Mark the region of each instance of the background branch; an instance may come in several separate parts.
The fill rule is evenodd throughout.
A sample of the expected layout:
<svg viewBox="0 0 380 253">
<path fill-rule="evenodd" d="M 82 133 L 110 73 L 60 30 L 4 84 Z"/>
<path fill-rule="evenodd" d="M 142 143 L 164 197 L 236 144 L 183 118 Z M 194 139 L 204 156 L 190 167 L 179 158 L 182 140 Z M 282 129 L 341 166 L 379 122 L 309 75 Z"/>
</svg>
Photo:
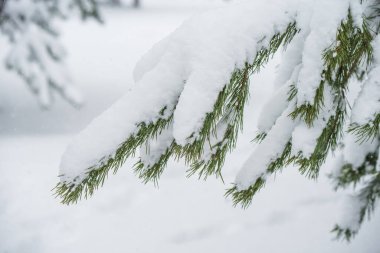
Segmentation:
<svg viewBox="0 0 380 253">
<path fill-rule="evenodd" d="M 0 17 L 4 9 L 6 0 L 0 0 Z"/>
</svg>

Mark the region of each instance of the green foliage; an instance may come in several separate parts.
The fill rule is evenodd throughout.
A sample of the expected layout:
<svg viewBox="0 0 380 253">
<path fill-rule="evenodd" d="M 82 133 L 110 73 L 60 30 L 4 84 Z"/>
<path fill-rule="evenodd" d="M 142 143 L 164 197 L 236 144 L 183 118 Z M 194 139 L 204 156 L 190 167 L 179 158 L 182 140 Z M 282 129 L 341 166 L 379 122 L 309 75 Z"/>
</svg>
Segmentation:
<svg viewBox="0 0 380 253">
<path fill-rule="evenodd" d="M 237 185 L 235 185 L 226 191 L 225 197 L 232 197 L 234 206 L 240 204 L 243 208 L 247 208 L 251 203 L 254 196 L 259 190 L 265 186 L 265 175 L 262 175 L 250 186 L 247 189 L 241 190 L 238 189 Z M 277 172 L 292 162 L 294 158 L 291 157 L 291 146 L 292 148 L 291 140 L 289 140 L 280 156 L 270 163 L 267 169 L 267 174 L 272 174 Z"/>
<path fill-rule="evenodd" d="M 135 164 L 134 168 L 135 172 L 144 183 L 149 183 L 147 182 L 153 181 L 156 186 L 158 184 L 158 180 L 163 172 L 166 166 L 168 161 L 171 156 L 177 154 L 175 153 L 179 153 L 178 150 L 180 147 L 173 141 L 171 144 L 160 157 L 153 165 L 149 165 L 147 166 L 141 159 Z"/>
<path fill-rule="evenodd" d="M 74 3 L 78 8 L 81 14 L 81 17 L 82 19 L 93 18 L 99 21 L 100 22 L 102 22 L 102 20 L 99 12 L 98 5 L 96 0 L 74 0 Z"/>
<path fill-rule="evenodd" d="M 206 115 L 203 126 L 200 131 L 199 138 L 183 147 L 182 154 L 190 165 L 189 176 L 198 172 L 200 176 L 208 176 L 214 174 L 220 175 L 220 169 L 222 168 L 227 151 L 232 150 L 235 146 L 238 133 L 242 126 L 243 118 L 244 106 L 247 100 L 249 93 L 249 76 L 253 70 L 254 66 L 258 66 L 264 62 L 257 63 L 256 58 L 253 65 L 246 64 L 244 70 L 236 70 L 232 75 L 230 82 L 220 93 L 214 106 L 214 110 Z M 217 138 L 218 127 L 223 127 L 223 125 L 227 125 L 221 140 L 214 144 L 209 141 L 211 137 Z M 205 145 L 209 145 L 214 152 L 208 160 L 202 159 Z M 259 61 L 263 60 L 260 57 Z"/>
<path fill-rule="evenodd" d="M 342 136 L 346 113 L 346 93 L 348 81 L 364 67 L 365 68 L 371 64 L 373 50 L 371 44 L 373 37 L 365 21 L 362 27 L 358 27 L 355 23 L 349 9 L 346 19 L 342 21 L 336 36 L 336 42 L 323 52 L 324 65 L 324 69 L 321 74 L 322 80 L 315 93 L 313 104 L 304 104 L 297 106 L 289 116 L 294 120 L 298 118 L 306 123 L 309 127 L 313 127 L 313 123 L 319 116 L 320 110 L 324 107 L 325 91 L 325 85 L 328 85 L 334 95 L 333 108 L 326 108 L 335 111 L 330 117 L 317 140 L 314 150 L 309 157 L 304 157 L 301 152 L 295 156 L 291 156 L 290 152 L 291 148 L 291 139 L 284 149 L 282 155 L 269 165 L 267 169 L 267 174 L 271 174 L 284 166 L 292 163 L 296 165 L 301 173 L 313 178 L 317 178 L 321 166 L 325 161 L 330 150 L 334 150 Z M 257 191 L 257 187 L 256 183 L 262 187 L 261 181 L 264 179 L 261 177 L 254 184 L 256 187 L 238 192 L 236 187 L 231 188 L 227 194 L 232 196 L 234 203 L 241 203 L 243 207 L 250 203 L 253 196 Z M 297 89 L 295 85 L 291 85 L 289 92 L 289 101 L 296 101 Z M 261 132 L 255 139 L 261 141 L 265 138 L 266 134 Z"/>
<path fill-rule="evenodd" d="M 306 158 L 300 153 L 295 160 L 295 164 L 299 166 L 299 171 L 303 174 L 305 174 L 309 177 L 314 179 L 318 177 L 319 170 L 321 166 L 325 161 L 330 150 L 336 148 L 338 141 L 341 137 L 345 114 L 345 110 L 338 108 L 335 113 L 335 115 L 331 116 L 326 126 L 323 130 L 321 134 L 318 138 L 313 152 L 310 156 Z"/>
<path fill-rule="evenodd" d="M 185 146 L 180 146 L 174 142 L 164 152 L 155 164 L 146 166 L 141 159 L 135 165 L 135 171 L 144 182 L 152 181 L 156 183 L 163 171 L 170 157 L 184 158 L 187 164 L 190 164 L 189 175 L 197 173 L 201 176 L 206 177 L 213 174 L 220 175 L 226 154 L 235 147 L 238 134 L 242 127 L 244 107 L 248 98 L 249 82 L 249 76 L 253 73 L 258 71 L 282 45 L 288 44 L 298 31 L 295 23 L 290 23 L 283 33 L 278 33 L 273 36 L 267 46 L 263 46 L 258 52 L 252 63 L 246 63 L 243 69 L 236 69 L 232 75 L 230 81 L 219 94 L 214 106 L 213 111 L 207 114 L 197 138 Z M 138 125 L 138 131 L 121 144 L 113 156 L 101 158 L 98 166 L 89 168 L 82 182 L 69 184 L 65 182 L 59 182 L 55 189 L 57 196 L 61 197 L 63 203 L 67 204 L 75 203 L 83 197 L 86 198 L 92 195 L 96 189 L 103 185 L 105 179 L 111 170 L 115 174 L 126 160 L 134 155 L 135 151 L 150 139 L 156 138 L 163 130 L 168 128 L 172 122 L 174 108 L 171 112 L 170 116 L 165 118 L 167 108 L 163 108 L 158 114 L 158 119 L 148 124 L 143 122 Z M 217 137 L 216 135 L 218 128 L 221 124 L 228 124 L 221 140 L 214 144 L 211 144 L 210 140 L 212 136 Z M 211 145 L 212 153 L 209 159 L 201 159 L 203 154 L 205 145 Z M 189 139 L 194 138 L 191 135 Z"/>
<path fill-rule="evenodd" d="M 339 239 L 343 238 L 344 239 L 347 241 L 350 241 L 356 234 L 356 232 L 351 230 L 352 229 L 347 228 L 343 228 L 338 225 L 335 225 L 333 229 L 330 231 L 336 234 L 336 238 Z"/>
<path fill-rule="evenodd" d="M 348 82 L 355 74 L 360 75 L 360 71 L 363 64 L 366 66 L 370 65 L 372 60 L 372 48 L 371 44 L 373 37 L 366 21 L 363 23 L 362 27 L 358 27 L 355 23 L 351 14 L 350 9 L 346 20 L 342 21 L 341 25 L 337 32 L 336 40 L 335 44 L 325 50 L 323 54 L 324 63 L 325 67 L 321 74 L 322 79 L 320 84 L 315 93 L 313 104 L 303 104 L 298 106 L 291 115 L 293 119 L 299 117 L 303 119 L 308 126 L 312 126 L 314 121 L 318 116 L 321 108 L 323 107 L 324 95 L 324 86 L 326 83 L 332 88 L 335 93 L 335 101 L 340 107 L 344 100 Z"/>
<path fill-rule="evenodd" d="M 312 118 L 314 120 L 318 117 L 318 113 L 323 103 L 324 98 L 322 90 L 326 82 L 329 85 L 334 93 L 334 100 L 335 114 L 331 116 L 321 134 L 318 138 L 314 151 L 310 157 L 304 158 L 301 153 L 299 159 L 296 160 L 296 164 L 300 166 L 300 171 L 313 178 L 318 177 L 319 168 L 324 162 L 330 150 L 334 150 L 341 137 L 346 113 L 346 94 L 348 82 L 357 73 L 361 70 L 363 65 L 366 67 L 371 64 L 373 50 L 371 44 L 373 38 L 365 21 L 361 27 L 356 26 L 349 9 L 347 19 L 342 22 L 336 37 L 336 44 L 324 51 L 323 56 L 325 67 L 321 75 L 323 78 L 322 83 L 316 92 L 313 109 L 307 111 L 299 116 L 309 125 L 313 124 Z"/>
<path fill-rule="evenodd" d="M 376 115 L 373 120 L 370 121 L 365 124 L 361 125 L 352 124 L 349 129 L 348 132 L 352 133 L 356 135 L 359 142 L 362 143 L 369 141 L 372 141 L 379 136 L 380 136 L 380 114 L 376 114 Z"/>
<path fill-rule="evenodd" d="M 242 130 L 244 109 L 246 103 L 249 95 L 249 76 L 259 71 L 263 65 L 267 63 L 274 54 L 282 45 L 285 46 L 292 40 L 295 35 L 299 31 L 295 22 L 289 24 L 284 32 L 275 34 L 271 39 L 268 47 L 263 47 L 257 54 L 252 63 L 246 63 L 244 70 L 238 70 L 233 73 L 230 82 L 220 94 L 214 106 L 214 111 L 207 115 L 200 133 L 201 138 L 195 141 L 191 144 L 184 147 L 185 156 L 191 163 L 190 175 L 194 174 L 198 172 L 200 176 L 206 177 L 214 174 L 221 175 L 221 170 L 227 153 L 235 147 L 239 131 Z M 217 122 L 226 121 L 228 125 L 223 138 L 216 144 L 211 147 L 214 151 L 210 159 L 206 161 L 199 159 L 202 153 L 204 144 L 209 138 L 210 134 L 216 133 Z"/>
<path fill-rule="evenodd" d="M 89 168 L 85 178 L 78 184 L 73 183 L 69 184 L 65 182 L 59 182 L 55 188 L 57 196 L 61 197 L 62 201 L 61 202 L 66 204 L 75 203 L 82 198 L 87 198 L 93 194 L 95 190 L 102 186 L 109 172 L 111 171 L 115 174 L 117 171 L 127 159 L 133 156 L 137 148 L 143 144 L 147 139 L 155 137 L 158 134 L 172 122 L 172 115 L 168 118 L 160 118 L 155 121 L 148 124 L 142 122 L 138 124 L 139 130 L 120 145 L 112 157 L 105 157 L 99 161 L 100 166 L 92 168 Z M 160 113 L 162 115 L 162 109 Z"/>
<path fill-rule="evenodd" d="M 293 120 L 300 118 L 304 120 L 306 124 L 310 127 L 312 127 L 314 120 L 317 118 L 318 114 L 323 106 L 324 96 L 324 90 L 325 80 L 322 80 L 320 84 L 316 90 L 315 95 L 313 100 L 313 104 L 306 103 L 301 105 L 297 106 L 294 110 L 290 115 L 291 116 Z M 295 94 L 298 92 L 296 87 L 294 92 Z"/>
<path fill-rule="evenodd" d="M 374 152 L 372 153 L 367 154 L 363 162 L 360 166 L 356 168 L 351 164 L 344 164 L 340 170 L 340 174 L 335 178 L 334 179 L 336 182 L 336 189 L 341 188 L 345 188 L 349 186 L 351 186 L 355 187 L 359 181 L 363 179 L 363 177 L 370 175 L 374 175 L 376 172 L 376 164 L 378 160 L 378 152 Z"/>
<path fill-rule="evenodd" d="M 362 224 L 366 217 L 369 219 L 376 206 L 377 202 L 380 197 L 380 172 L 376 172 L 360 191 L 356 197 L 360 202 L 360 206 L 358 212 L 359 215 L 358 220 L 358 225 Z M 349 241 L 357 234 L 358 230 L 354 230 L 349 228 L 342 227 L 336 224 L 332 232 L 335 232 L 338 239 L 343 238 L 348 241 Z"/>
<path fill-rule="evenodd" d="M 227 190 L 225 196 L 227 197 L 231 196 L 232 197 L 234 206 L 238 205 L 239 204 L 243 207 L 241 208 L 246 208 L 251 204 L 253 196 L 261 189 L 263 188 L 265 184 L 265 180 L 261 177 L 259 177 L 253 184 L 246 189 L 244 190 L 240 190 L 236 185 L 231 188 Z"/>
<path fill-rule="evenodd" d="M 335 225 L 333 232 L 335 232 L 337 238 L 342 238 L 348 241 L 352 239 L 357 233 L 360 226 L 367 216 L 368 220 L 373 211 L 380 195 L 380 172 L 376 170 L 377 163 L 379 162 L 378 151 L 380 147 L 380 143 L 375 147 L 373 152 L 369 152 L 360 166 L 356 167 L 349 163 L 342 166 L 338 176 L 329 176 L 336 182 L 336 189 L 352 187 L 353 188 L 361 187 L 358 194 L 354 197 L 359 204 L 357 222 L 357 228 L 355 229 L 339 226 L 341 225 Z M 357 208 L 354 205 L 353 208 Z"/>
<path fill-rule="evenodd" d="M 320 74 L 321 80 L 315 92 L 312 103 L 304 103 L 297 100 L 297 84 L 289 86 L 288 99 L 291 112 L 288 116 L 291 120 L 297 121 L 312 129 L 317 121 L 324 123 L 312 152 L 307 156 L 301 152 L 292 154 L 292 141 L 290 137 L 280 154 L 274 154 L 265 171 L 254 180 L 250 186 L 245 189 L 236 184 L 227 190 L 225 195 L 232 198 L 233 204 L 247 208 L 251 203 L 254 195 L 264 187 L 268 176 L 278 172 L 291 163 L 296 166 L 302 174 L 314 179 L 318 177 L 320 168 L 325 161 L 329 153 L 337 148 L 340 141 L 345 134 L 343 130 L 347 119 L 347 96 L 348 84 L 351 79 L 363 80 L 373 62 L 373 49 L 371 44 L 379 30 L 377 24 L 380 11 L 380 2 L 375 3 L 379 3 L 372 9 L 371 16 L 363 19 L 363 23 L 359 25 L 354 19 L 349 8 L 346 18 L 341 23 L 336 33 L 336 41 L 321 53 L 324 63 L 324 68 Z M 157 183 L 171 157 L 178 159 L 183 158 L 190 168 L 187 172 L 189 176 L 197 174 L 201 179 L 213 175 L 222 178 L 222 168 L 227 154 L 235 148 L 236 142 L 243 125 L 244 108 L 249 96 L 249 77 L 260 70 L 280 47 L 287 45 L 299 31 L 295 22 L 291 22 L 284 31 L 275 34 L 266 45 L 267 38 L 261 38 L 262 45 L 252 62 L 248 62 L 240 69 L 235 69 L 229 81 L 218 95 L 212 111 L 205 115 L 202 127 L 187 138 L 187 144 L 182 146 L 176 143 L 173 137 L 154 164 L 147 164 L 140 158 L 134 167 L 135 172 L 144 183 L 151 182 Z M 138 130 L 119 146 L 114 155 L 101 159 L 98 166 L 90 167 L 82 181 L 70 184 L 61 181 L 56 187 L 56 194 L 62 198 L 62 203 L 68 204 L 77 202 L 81 198 L 91 196 L 97 188 L 101 186 L 110 171 L 115 173 L 127 159 L 133 156 L 136 150 L 145 144 L 149 154 L 149 141 L 155 140 L 165 131 L 171 131 L 175 105 L 173 109 L 165 107 L 157 113 L 157 119 L 148 123 L 142 122 L 136 126 Z M 352 164 L 345 164 L 336 180 L 337 188 L 356 187 L 359 183 L 363 185 L 357 197 L 360 201 L 359 226 L 370 215 L 380 194 L 380 173 L 375 168 L 378 161 L 378 152 L 372 152 L 367 155 L 361 166 L 354 168 Z M 378 141 L 380 134 L 380 114 L 376 114 L 374 119 L 362 125 L 351 125 L 348 131 L 356 135 L 358 142 Z M 358 231 L 348 228 L 344 228 L 337 225 L 333 230 L 339 238 L 351 239 Z M 254 140 L 259 143 L 265 139 L 268 133 L 263 132 L 258 134 Z M 327 104 L 325 100 L 332 100 L 331 104 Z"/>
</svg>

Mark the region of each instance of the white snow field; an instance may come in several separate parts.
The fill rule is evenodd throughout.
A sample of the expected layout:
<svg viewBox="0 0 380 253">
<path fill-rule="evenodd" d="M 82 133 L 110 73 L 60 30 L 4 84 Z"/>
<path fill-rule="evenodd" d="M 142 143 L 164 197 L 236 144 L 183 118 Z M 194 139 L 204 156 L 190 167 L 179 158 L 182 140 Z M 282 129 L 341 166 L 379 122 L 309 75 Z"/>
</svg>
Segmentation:
<svg viewBox="0 0 380 253">
<path fill-rule="evenodd" d="M 272 93 L 276 60 L 252 79 L 250 102 L 246 112 L 244 132 L 241 136 L 236 150 L 228 158 L 223 171 L 224 183 L 211 177 L 206 181 L 186 177 L 186 168 L 184 164 L 171 162 L 161 178 L 158 189 L 151 184 L 144 185 L 132 172 L 133 161 L 129 161 L 121 168 L 116 176 L 110 175 L 104 186 L 91 198 L 70 206 L 61 205 L 51 190 L 58 181 L 58 167 L 62 154 L 75 134 L 85 127 L 93 118 L 109 106 L 126 91 L 133 86 L 132 77 L 133 68 L 138 59 L 157 42 L 175 29 L 185 19 L 192 15 L 208 9 L 230 4 L 216 0 L 143 0 L 142 10 L 124 9 L 105 9 L 106 25 L 100 25 L 94 22 L 82 23 L 74 20 L 62 26 L 62 40 L 69 53 L 67 64 L 72 73 L 73 80 L 83 92 L 86 99 L 86 105 L 78 111 L 57 97 L 54 107 L 49 111 L 41 111 L 35 99 L 17 77 L 0 66 L 0 253 L 90 253 L 159 252 L 172 253 L 193 252 L 244 253 L 249 252 L 272 253 L 350 253 L 380 253 L 380 208 L 373 214 L 370 222 L 365 222 L 358 235 L 351 243 L 336 241 L 330 231 L 345 210 L 343 193 L 334 192 L 327 176 L 331 161 L 324 166 L 318 181 L 312 181 L 300 175 L 294 167 L 284 168 L 283 172 L 270 179 L 266 186 L 255 198 L 251 206 L 245 210 L 233 207 L 231 201 L 223 196 L 242 164 L 253 150 L 254 145 L 251 141 L 257 128 L 257 119 L 261 108 Z M 5 41 L 0 40 L 0 48 L 7 48 Z M 4 51 L 0 49 L 1 60 Z"/>
</svg>

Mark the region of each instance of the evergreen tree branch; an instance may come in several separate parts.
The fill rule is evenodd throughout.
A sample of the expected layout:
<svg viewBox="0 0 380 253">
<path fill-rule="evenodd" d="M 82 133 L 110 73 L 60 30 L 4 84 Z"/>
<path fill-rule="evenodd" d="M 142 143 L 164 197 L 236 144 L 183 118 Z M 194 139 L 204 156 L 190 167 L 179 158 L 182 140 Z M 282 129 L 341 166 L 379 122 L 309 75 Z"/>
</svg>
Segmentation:
<svg viewBox="0 0 380 253">
<path fill-rule="evenodd" d="M 366 22 L 360 27 L 356 26 L 350 10 L 349 11 L 346 20 L 342 21 L 341 25 L 337 33 L 336 44 L 325 50 L 323 55 L 325 63 L 325 69 L 323 73 L 324 79 L 320 87 L 323 87 L 324 83 L 328 84 L 332 89 L 335 94 L 334 100 L 335 114 L 331 116 L 318 139 L 311 157 L 304 157 L 301 153 L 295 163 L 300 166 L 300 172 L 315 179 L 318 175 L 319 169 L 324 162 L 330 150 L 334 150 L 343 133 L 343 127 L 346 114 L 346 91 L 349 80 L 360 70 L 363 65 L 366 69 L 372 63 L 373 51 L 371 44 L 373 38 Z M 323 93 L 317 90 L 313 106 L 306 110 L 297 115 L 297 109 L 291 116 L 298 116 L 305 120 L 308 125 L 312 125 L 312 123 L 318 116 L 323 99 Z"/>
<path fill-rule="evenodd" d="M 343 165 L 338 176 L 333 180 L 337 183 L 335 189 L 344 188 L 351 186 L 355 187 L 365 176 L 372 175 L 376 174 L 376 166 L 378 159 L 378 153 L 377 151 L 379 147 L 377 147 L 375 152 L 371 152 L 367 154 L 363 162 L 359 167 L 355 168 L 352 164 L 348 163 Z"/>
<path fill-rule="evenodd" d="M 267 169 L 268 175 L 289 164 L 293 163 L 298 166 L 301 173 L 313 178 L 318 177 L 320 167 L 325 161 L 329 151 L 335 149 L 343 134 L 343 129 L 346 113 L 346 93 L 348 81 L 356 74 L 363 65 L 366 67 L 372 63 L 372 57 L 373 50 L 371 44 L 373 37 L 365 21 L 362 27 L 356 26 L 350 10 L 348 10 L 347 18 L 342 21 L 338 30 L 335 43 L 323 52 L 323 56 L 325 68 L 322 74 L 323 79 L 315 93 L 314 103 L 297 106 L 293 112 L 288 116 L 295 120 L 299 118 L 305 122 L 309 127 L 313 127 L 313 122 L 318 118 L 320 110 L 324 105 L 324 86 L 329 85 L 334 93 L 334 107 L 327 110 L 335 110 L 335 114 L 331 115 L 316 142 L 315 148 L 310 157 L 304 157 L 302 152 L 295 156 L 291 156 L 291 142 L 284 149 L 282 155 L 269 165 Z M 252 186 L 244 190 L 239 189 L 236 185 L 227 191 L 226 196 L 232 196 L 235 205 L 240 203 L 243 207 L 247 207 L 251 202 L 253 197 L 264 185 L 265 177 L 260 177 Z M 288 99 L 292 100 L 296 100 L 297 90 L 295 86 L 291 86 Z M 260 141 L 264 139 L 267 134 L 263 133 L 257 136 L 256 140 Z"/>
<path fill-rule="evenodd" d="M 295 21 L 288 25 L 284 32 L 275 34 L 269 43 L 269 47 L 263 47 L 257 54 L 254 60 L 250 65 L 248 62 L 242 70 L 236 70 L 232 75 L 230 83 L 226 85 L 218 97 L 214 105 L 214 109 L 211 113 L 207 114 L 199 135 L 200 137 L 190 144 L 184 146 L 180 146 L 174 142 L 169 148 L 165 150 L 156 163 L 147 167 L 140 159 L 135 165 L 135 171 L 144 182 L 152 181 L 156 183 L 166 165 L 169 158 L 173 155 L 177 157 L 183 157 L 187 163 L 191 164 L 190 174 L 197 172 L 201 175 L 207 176 L 213 174 L 220 175 L 220 170 L 223 165 L 227 151 L 233 149 L 235 145 L 239 130 L 241 130 L 243 119 L 244 106 L 248 97 L 249 83 L 249 76 L 253 73 L 258 71 L 282 45 L 288 44 L 298 31 Z M 146 124 L 143 122 L 139 124 L 137 133 L 131 136 L 124 142 L 119 147 L 116 151 L 114 156 L 102 158 L 97 165 L 88 169 L 84 179 L 80 182 L 59 182 L 55 188 L 56 196 L 61 197 L 61 202 L 67 204 L 75 203 L 82 198 L 87 198 L 93 194 L 95 190 L 104 184 L 104 181 L 110 171 L 116 172 L 128 158 L 133 156 L 137 148 L 149 139 L 157 137 L 163 129 L 167 128 L 172 123 L 173 113 L 167 118 L 163 118 L 165 107 L 160 112 L 157 121 Z M 215 136 L 217 123 L 228 118 L 229 124 L 221 142 L 217 143 L 213 148 L 215 151 L 209 160 L 199 161 L 204 151 L 204 146 L 213 134 Z"/>
<path fill-rule="evenodd" d="M 86 20 L 88 18 L 93 18 L 100 22 L 101 23 L 103 23 L 101 16 L 99 12 L 98 6 L 96 0 L 74 0 L 74 1 L 78 8 L 81 14 L 82 19 Z"/>
<path fill-rule="evenodd" d="M 377 113 L 373 120 L 371 120 L 365 124 L 362 125 L 352 124 L 349 128 L 348 132 L 351 133 L 355 134 L 358 139 L 359 142 L 362 143 L 369 141 L 373 141 L 376 137 L 380 136 L 380 113 Z"/>
<path fill-rule="evenodd" d="M 155 121 L 148 124 L 142 122 L 138 124 L 139 130 L 120 145 L 113 156 L 105 157 L 99 161 L 99 166 L 89 168 L 83 180 L 79 183 L 73 182 L 59 182 L 55 188 L 55 194 L 61 198 L 61 202 L 65 204 L 70 204 L 75 203 L 82 198 L 88 199 L 94 192 L 96 190 L 103 185 L 108 174 L 111 170 L 115 174 L 120 167 L 124 164 L 126 160 L 134 155 L 137 148 L 150 138 L 154 138 L 156 135 L 170 124 L 173 116 L 172 115 L 167 118 L 159 118 Z M 165 108 L 158 114 L 163 115 L 166 108 Z"/>
<path fill-rule="evenodd" d="M 210 175 L 221 176 L 221 169 L 224 163 L 227 153 L 235 147 L 239 131 L 242 130 L 243 123 L 244 107 L 249 95 L 249 76 L 260 71 L 260 70 L 270 59 L 277 51 L 282 46 L 286 46 L 299 31 L 295 22 L 289 24 L 283 33 L 278 33 L 273 36 L 270 41 L 268 47 L 263 47 L 257 54 L 252 63 L 246 63 L 244 69 L 235 71 L 232 75 L 230 82 L 219 95 L 214 107 L 213 112 L 207 115 L 200 133 L 200 138 L 192 143 L 183 147 L 184 155 L 187 161 L 191 164 L 190 175 L 198 173 L 200 177 L 206 178 Z M 210 138 L 210 134 L 215 134 L 217 123 L 225 119 L 229 122 L 227 129 L 222 140 L 212 147 L 214 150 L 209 160 L 200 159 L 202 154 L 205 143 Z"/>
<path fill-rule="evenodd" d="M 160 177 L 167 165 L 167 163 L 171 156 L 173 156 L 176 152 L 179 147 L 173 140 L 170 146 L 165 150 L 163 154 L 161 154 L 158 160 L 153 165 L 149 165 L 147 166 L 141 159 L 135 164 L 134 168 L 135 174 L 136 172 L 141 180 L 145 183 L 152 182 L 156 185 L 158 185 L 158 181 Z"/>
<path fill-rule="evenodd" d="M 243 208 L 247 208 L 252 202 L 252 200 L 256 193 L 265 186 L 266 178 L 270 175 L 274 174 L 281 170 L 292 162 L 294 158 L 291 154 L 292 144 L 291 140 L 289 140 L 284 149 L 282 153 L 273 161 L 269 164 L 265 174 L 256 179 L 256 181 L 248 188 L 243 190 L 239 189 L 237 185 L 235 185 L 227 190 L 225 194 L 226 197 L 232 197 L 234 207 L 235 206 L 239 205 Z"/>
<path fill-rule="evenodd" d="M 349 241 L 357 234 L 358 230 L 365 219 L 367 218 L 369 219 L 375 208 L 377 204 L 380 197 L 380 172 L 376 172 L 364 187 L 361 189 L 359 195 L 354 197 L 359 198 L 359 203 L 360 205 L 358 211 L 358 224 L 354 228 L 348 227 L 344 227 L 338 224 L 334 227 L 332 231 L 336 234 L 337 240 L 342 238 Z M 356 208 L 358 207 L 353 207 Z"/>
<path fill-rule="evenodd" d="M 371 44 L 373 37 L 369 28 L 368 23 L 365 18 L 362 27 L 358 27 L 355 23 L 351 13 L 350 8 L 346 19 L 342 21 L 340 26 L 337 32 L 336 41 L 331 47 L 326 49 L 323 53 L 324 65 L 325 67 L 321 74 L 322 79 L 320 84 L 315 93 L 313 104 L 304 104 L 297 106 L 295 110 L 291 114 L 292 118 L 294 119 L 298 117 L 304 120 L 308 126 L 312 126 L 314 121 L 318 117 L 320 110 L 323 106 L 324 96 L 323 92 L 325 83 L 332 87 L 336 94 L 337 99 L 340 101 L 345 101 L 345 95 L 344 93 L 347 88 L 348 80 L 358 73 L 362 65 L 368 66 L 371 64 L 373 56 L 373 50 Z"/>
</svg>

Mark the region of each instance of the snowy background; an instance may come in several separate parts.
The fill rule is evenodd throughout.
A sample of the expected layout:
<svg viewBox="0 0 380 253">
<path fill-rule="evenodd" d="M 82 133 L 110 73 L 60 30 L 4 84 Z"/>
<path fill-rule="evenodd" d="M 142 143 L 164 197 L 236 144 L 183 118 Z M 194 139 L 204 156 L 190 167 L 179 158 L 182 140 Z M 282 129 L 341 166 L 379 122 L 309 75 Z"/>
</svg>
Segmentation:
<svg viewBox="0 0 380 253">
<path fill-rule="evenodd" d="M 254 132 L 260 107 L 271 92 L 271 83 L 276 66 L 276 60 L 266 68 L 260 75 L 253 77 L 250 101 L 247 111 L 244 134 L 240 137 L 238 147 L 228 159 L 223 174 L 226 184 L 212 178 L 206 181 L 185 177 L 185 165 L 172 162 L 160 180 L 159 188 L 141 183 L 131 170 L 133 160 L 120 169 L 117 176 L 111 176 L 102 189 L 92 198 L 72 206 L 63 206 L 53 196 L 51 190 L 58 181 L 57 175 L 60 158 L 71 138 L 124 93 L 133 86 L 132 71 L 137 60 L 155 43 L 170 33 L 187 18 L 196 13 L 231 3 L 215 0 L 143 0 L 143 9 L 137 10 L 128 7 L 104 9 L 105 26 L 92 21 L 83 23 L 76 19 L 61 25 L 62 40 L 69 53 L 67 63 L 74 81 L 82 91 L 86 99 L 85 105 L 79 111 L 57 97 L 52 110 L 42 111 L 33 96 L 18 77 L 0 66 L 0 252 L 56 253 L 65 252 L 85 253 L 90 252 L 260 252 L 351 252 L 380 253 L 379 229 L 380 225 L 380 213 L 378 209 L 370 222 L 365 223 L 358 236 L 350 244 L 336 241 L 330 231 L 344 210 L 342 205 L 343 195 L 333 191 L 326 175 L 329 170 L 328 164 L 323 168 L 320 179 L 316 182 L 305 178 L 292 168 L 287 168 L 270 181 L 267 185 L 255 198 L 252 206 L 245 210 L 232 207 L 232 202 L 222 196 L 254 144 L 249 141 Z M 0 38 L 0 58 L 3 59 L 8 46 L 4 38 Z"/>
</svg>

